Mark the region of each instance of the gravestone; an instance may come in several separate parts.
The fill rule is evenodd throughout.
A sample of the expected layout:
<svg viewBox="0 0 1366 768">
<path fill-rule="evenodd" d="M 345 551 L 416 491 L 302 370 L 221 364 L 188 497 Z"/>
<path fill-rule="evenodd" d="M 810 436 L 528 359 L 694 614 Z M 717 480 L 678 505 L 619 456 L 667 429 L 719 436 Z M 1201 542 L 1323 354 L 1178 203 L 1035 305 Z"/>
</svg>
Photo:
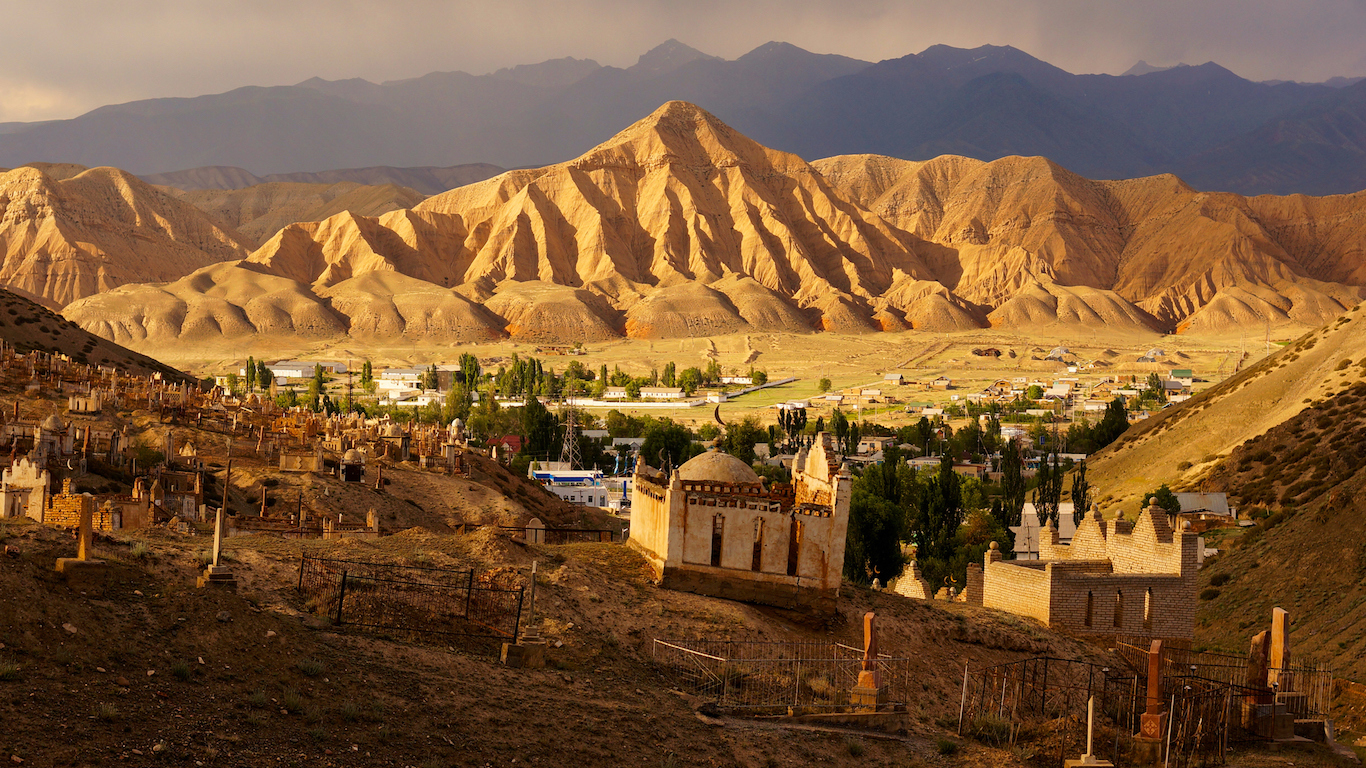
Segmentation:
<svg viewBox="0 0 1366 768">
<path fill-rule="evenodd" d="M 197 581 L 197 587 L 202 588 L 209 586 L 224 587 L 235 591 L 237 583 L 231 571 L 220 564 L 222 536 L 224 531 L 224 513 L 221 506 L 217 511 L 215 522 L 214 538 L 211 563 Z"/>
<path fill-rule="evenodd" d="M 93 558 L 93 503 L 83 503 L 80 507 L 78 531 L 78 549 L 76 558 L 59 558 L 56 562 L 55 570 L 65 575 L 68 584 L 74 586 L 95 586 L 103 583 L 108 575 L 107 563 Z"/>
<path fill-rule="evenodd" d="M 524 540 L 528 543 L 541 544 L 545 544 L 545 524 L 538 518 L 533 518 L 526 524 L 524 535 Z"/>
<path fill-rule="evenodd" d="M 1140 719 L 1140 732 L 1134 737 L 1135 764 L 1148 765 L 1158 765 L 1162 760 L 1167 714 L 1164 709 L 1162 664 L 1163 660 L 1163 645 L 1161 640 L 1152 640 L 1148 656 L 1147 688 L 1146 695 L 1146 710 Z"/>
<path fill-rule="evenodd" d="M 850 704 L 856 712 L 875 712 L 880 704 L 885 703 L 887 691 L 883 685 L 877 665 L 878 655 L 878 645 L 875 613 L 870 611 L 864 614 L 864 655 L 857 681 L 850 694 Z"/>
<path fill-rule="evenodd" d="M 1095 757 L 1094 750 L 1094 709 L 1095 699 L 1093 695 L 1088 701 L 1087 738 L 1087 751 L 1078 759 L 1064 760 L 1064 768 L 1078 768 L 1082 767 L 1103 768 L 1113 768 L 1113 763 Z"/>
</svg>

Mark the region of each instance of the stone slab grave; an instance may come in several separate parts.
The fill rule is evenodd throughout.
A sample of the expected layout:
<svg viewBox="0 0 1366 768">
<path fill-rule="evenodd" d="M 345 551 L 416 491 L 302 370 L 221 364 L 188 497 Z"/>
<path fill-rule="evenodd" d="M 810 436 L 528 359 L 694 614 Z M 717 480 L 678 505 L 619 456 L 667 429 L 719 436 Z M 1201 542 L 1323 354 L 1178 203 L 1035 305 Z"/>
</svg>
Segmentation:
<svg viewBox="0 0 1366 768">
<path fill-rule="evenodd" d="M 210 586 L 236 590 L 237 582 L 231 571 L 220 564 L 221 546 L 225 518 L 221 506 L 217 511 L 215 522 L 215 529 L 211 563 L 197 580 L 197 587 L 202 588 Z"/>
<path fill-rule="evenodd" d="M 878 648 L 875 613 L 870 611 L 864 614 L 864 656 L 860 673 L 850 696 L 850 703 L 856 712 L 876 712 L 879 706 L 886 702 L 886 690 L 882 683 L 876 664 L 878 653 Z"/>
<path fill-rule="evenodd" d="M 537 561 L 533 560 L 531 574 L 531 586 L 529 591 L 527 629 L 522 632 L 519 642 L 502 644 L 500 659 L 503 665 L 513 668 L 537 669 L 546 667 L 547 642 L 539 635 L 535 618 L 535 596 L 537 572 Z"/>
<path fill-rule="evenodd" d="M 1093 744 L 1094 732 L 1094 711 L 1095 699 L 1093 695 L 1088 701 L 1087 738 L 1087 752 L 1077 759 L 1064 760 L 1064 768 L 1113 768 L 1113 762 L 1099 759 L 1095 756 Z"/>
<path fill-rule="evenodd" d="M 1148 659 L 1146 710 L 1140 717 L 1140 731 L 1134 738 L 1134 763 L 1141 765 L 1159 765 L 1163 762 L 1164 742 L 1167 732 L 1167 713 L 1164 708 L 1162 689 L 1162 676 L 1163 645 L 1161 640 L 1153 640 L 1150 647 Z"/>
<path fill-rule="evenodd" d="M 77 556 L 73 558 L 58 558 L 54 569 L 66 577 L 68 585 L 75 587 L 93 587 L 102 586 L 108 578 L 108 567 L 105 562 L 91 557 L 93 553 L 93 500 L 86 496 L 81 505 L 78 532 L 78 549 Z"/>
</svg>

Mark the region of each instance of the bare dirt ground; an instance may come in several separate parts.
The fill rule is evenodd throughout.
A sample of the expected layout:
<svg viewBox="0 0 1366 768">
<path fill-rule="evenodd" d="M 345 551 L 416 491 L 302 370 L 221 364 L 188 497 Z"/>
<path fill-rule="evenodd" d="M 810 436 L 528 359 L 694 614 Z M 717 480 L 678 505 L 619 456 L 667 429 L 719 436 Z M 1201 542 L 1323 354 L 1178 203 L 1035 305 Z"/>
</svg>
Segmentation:
<svg viewBox="0 0 1366 768">
<path fill-rule="evenodd" d="M 922 602 L 846 587 L 837 618 L 824 626 L 755 606 L 658 589 L 647 581 L 644 561 L 623 545 L 528 546 L 484 529 L 463 537 L 410 531 L 377 540 L 336 542 L 233 539 L 226 543 L 227 561 L 241 583 L 236 593 L 193 587 L 205 540 L 159 532 L 98 538 L 95 555 L 111 564 L 105 589 L 72 590 L 51 568 L 55 558 L 75 551 L 69 534 L 30 523 L 10 522 L 0 532 L 0 542 L 17 551 L 0 562 L 0 755 L 17 755 L 26 765 L 369 766 L 565 766 L 1048 765 L 1031 750 L 1001 751 L 953 736 L 963 663 L 979 666 L 1038 654 L 1105 660 L 1105 650 L 1061 637 L 1028 620 L 962 605 Z M 704 717 L 650 662 L 653 639 L 860 640 L 859 616 L 872 609 L 880 616 L 883 650 L 917 659 L 924 696 L 911 704 L 909 733 L 892 736 Z M 525 580 L 532 560 L 539 560 L 538 629 L 555 647 L 546 670 L 509 670 L 488 655 L 336 627 L 305 610 L 294 588 L 300 552 L 367 560 L 439 566 L 512 569 Z M 1296 765 L 1333 765 L 1320 749 L 1290 755 Z M 1245 754 L 1234 765 L 1280 765 L 1285 763 Z M 958 746 L 944 756 L 941 740 Z"/>
</svg>

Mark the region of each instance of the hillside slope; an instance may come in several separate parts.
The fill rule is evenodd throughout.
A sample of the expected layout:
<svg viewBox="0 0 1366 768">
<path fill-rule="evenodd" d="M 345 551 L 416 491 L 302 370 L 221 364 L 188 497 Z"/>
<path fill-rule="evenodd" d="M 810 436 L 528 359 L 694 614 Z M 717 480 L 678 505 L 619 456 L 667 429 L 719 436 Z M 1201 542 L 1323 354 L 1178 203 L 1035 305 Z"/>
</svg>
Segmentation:
<svg viewBox="0 0 1366 768">
<path fill-rule="evenodd" d="M 320 221 L 341 212 L 373 217 L 396 210 L 413 207 L 425 197 L 416 190 L 391 184 L 367 185 L 347 181 L 334 183 L 268 182 L 242 188 L 225 190 L 213 189 L 189 191 L 166 187 L 168 193 L 199 208 L 222 227 L 234 230 L 251 239 L 255 247 L 268 240 L 283 227 L 296 222 Z"/>
<path fill-rule="evenodd" d="M 948 289 L 971 301 L 995 307 L 1033 277 L 1112 291 L 1156 318 L 1161 325 L 1183 331 L 1225 332 L 1256 323 L 1317 326 L 1333 318 L 1366 295 L 1366 192 L 1325 198 L 1263 196 L 1251 199 L 1228 193 L 1201 193 L 1169 175 L 1118 181 L 1091 181 L 1043 158 L 1008 157 L 988 163 L 954 155 L 917 163 L 880 156 L 857 155 L 823 159 L 812 164 L 842 192 L 898 227 L 949 249 L 937 265 Z"/>
<path fill-rule="evenodd" d="M 20 353 L 37 350 L 55 354 L 63 354 L 80 363 L 118 368 L 132 375 L 162 374 L 169 382 L 194 382 L 193 378 L 182 372 L 145 355 L 132 351 L 80 328 L 71 322 L 31 299 L 0 288 L 0 338 Z"/>
<path fill-rule="evenodd" d="M 1164 483 L 1194 482 L 1242 444 L 1295 417 L 1311 403 L 1328 398 L 1361 380 L 1365 370 L 1357 364 L 1366 357 L 1366 313 L 1359 304 L 1330 324 L 1302 336 L 1287 347 L 1188 400 L 1139 423 L 1088 462 L 1088 480 L 1104 494 L 1102 505 L 1112 502 L 1133 506 L 1140 496 Z"/>
<path fill-rule="evenodd" d="M 1293 619 L 1292 646 L 1298 658 L 1331 665 L 1339 676 L 1360 681 L 1366 677 L 1366 410 L 1361 406 L 1366 394 L 1366 368 L 1354 360 L 1341 377 L 1345 386 L 1335 395 L 1319 400 L 1294 417 L 1242 445 L 1198 480 L 1202 488 L 1230 493 L 1230 503 L 1259 519 L 1257 525 L 1219 543 L 1221 554 L 1202 571 L 1202 579 L 1214 592 L 1201 607 L 1197 639 L 1237 651 L 1249 625 L 1264 623 L 1274 605 L 1290 610 Z"/>
<path fill-rule="evenodd" d="M 191 204 L 181 201 L 114 167 L 76 171 L 73 167 L 59 168 L 55 178 L 37 167 L 23 167 L 0 174 L 0 284 L 15 287 L 58 306 L 122 285 L 173 280 L 209 264 L 248 255 L 252 242 L 229 227 L 221 226 Z"/>
</svg>

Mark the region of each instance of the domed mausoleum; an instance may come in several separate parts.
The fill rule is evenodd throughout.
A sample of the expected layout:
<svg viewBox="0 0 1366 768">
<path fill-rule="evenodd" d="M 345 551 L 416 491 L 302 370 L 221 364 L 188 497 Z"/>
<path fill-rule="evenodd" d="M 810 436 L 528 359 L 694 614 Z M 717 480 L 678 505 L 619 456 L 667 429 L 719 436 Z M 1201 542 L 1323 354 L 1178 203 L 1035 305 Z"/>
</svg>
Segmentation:
<svg viewBox="0 0 1366 768">
<path fill-rule="evenodd" d="M 662 587 L 819 613 L 833 612 L 841 583 L 851 484 L 848 470 L 839 467 L 828 433 L 820 433 L 814 446 L 799 453 L 793 465 L 793 483 L 767 486 L 748 464 L 723 452 L 711 451 L 690 459 L 669 474 L 638 462 L 633 488 L 630 543 L 648 558 Z"/>
</svg>

